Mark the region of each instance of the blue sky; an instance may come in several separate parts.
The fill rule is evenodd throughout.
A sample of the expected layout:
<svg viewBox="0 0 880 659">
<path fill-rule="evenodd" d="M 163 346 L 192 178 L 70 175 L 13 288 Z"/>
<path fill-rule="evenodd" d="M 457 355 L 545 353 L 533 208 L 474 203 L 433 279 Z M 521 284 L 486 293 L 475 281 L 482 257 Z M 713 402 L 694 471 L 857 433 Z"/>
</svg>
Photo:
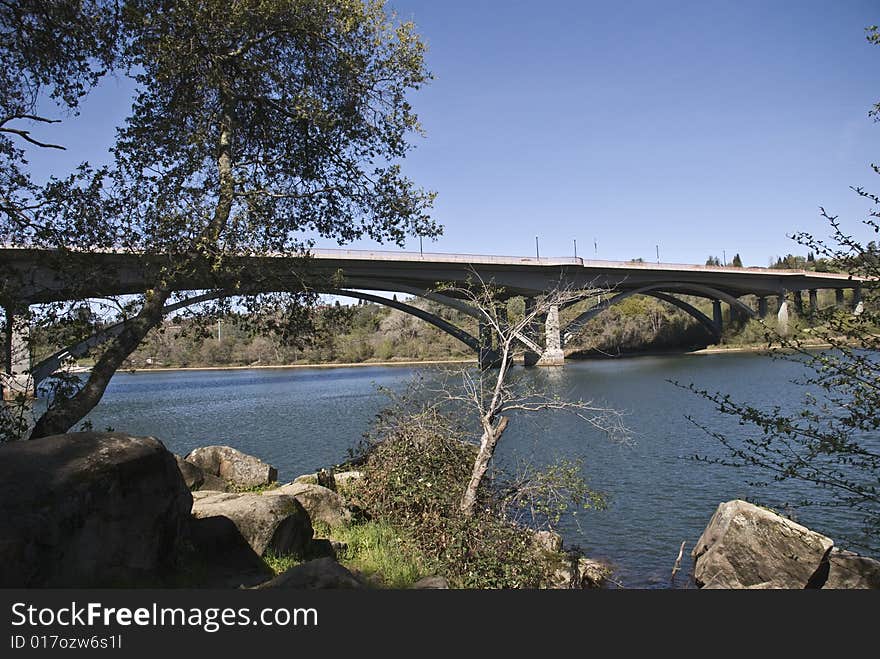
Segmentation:
<svg viewBox="0 0 880 659">
<path fill-rule="evenodd" d="M 596 239 L 599 259 L 655 258 L 656 244 L 663 262 L 703 263 L 707 256 L 740 253 L 746 265 L 766 265 L 773 255 L 804 251 L 785 235 L 799 229 L 828 234 L 817 207 L 842 215 L 855 232 L 868 207 L 848 187 L 861 185 L 880 193 L 880 180 L 869 168 L 876 161 L 880 130 L 866 115 L 880 96 L 880 47 L 868 45 L 863 28 L 880 20 L 877 2 L 846 0 L 831 2 L 564 2 L 390 0 L 389 6 L 415 23 L 428 44 L 427 63 L 435 79 L 411 98 L 426 131 L 403 166 L 419 183 L 438 192 L 434 216 L 444 227 L 444 235 L 425 251 L 534 255 L 536 234 L 542 255 L 571 255 L 577 238 L 579 255 L 592 259 Z M 127 114 L 130 87 L 124 80 L 109 80 L 91 94 L 78 118 L 66 122 L 59 135 L 69 152 L 32 154 L 36 171 L 68 166 L 75 158 L 103 162 L 116 124 Z M 372 248 L 374 243 L 364 242 L 351 247 Z M 407 248 L 418 251 L 417 238 Z"/>
</svg>

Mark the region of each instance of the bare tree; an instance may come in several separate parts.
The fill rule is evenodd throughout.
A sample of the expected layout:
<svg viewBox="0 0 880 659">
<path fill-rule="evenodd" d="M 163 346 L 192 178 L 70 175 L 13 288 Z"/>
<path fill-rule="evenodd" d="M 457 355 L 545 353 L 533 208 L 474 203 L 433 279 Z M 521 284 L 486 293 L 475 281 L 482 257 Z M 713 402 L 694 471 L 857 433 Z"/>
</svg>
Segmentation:
<svg viewBox="0 0 880 659">
<path fill-rule="evenodd" d="M 626 432 L 620 412 L 590 401 L 566 399 L 537 390 L 515 374 L 513 368 L 514 355 L 521 345 L 534 345 L 534 339 L 529 336 L 544 318 L 557 315 L 560 308 L 595 294 L 595 290 L 573 290 L 560 284 L 552 290 L 535 298 L 526 308 L 522 316 L 512 321 L 508 318 L 505 291 L 484 280 L 474 273 L 470 286 L 441 286 L 439 291 L 463 300 L 479 312 L 481 322 L 496 338 L 495 352 L 497 368 L 463 369 L 454 375 L 462 381 L 461 387 L 441 385 L 439 392 L 447 402 L 464 406 L 476 413 L 481 433 L 479 447 L 470 478 L 460 503 L 462 514 L 472 517 L 480 487 L 501 438 L 509 425 L 511 412 L 528 413 L 553 410 L 569 412 L 596 428 L 612 436 L 625 436 Z"/>
</svg>

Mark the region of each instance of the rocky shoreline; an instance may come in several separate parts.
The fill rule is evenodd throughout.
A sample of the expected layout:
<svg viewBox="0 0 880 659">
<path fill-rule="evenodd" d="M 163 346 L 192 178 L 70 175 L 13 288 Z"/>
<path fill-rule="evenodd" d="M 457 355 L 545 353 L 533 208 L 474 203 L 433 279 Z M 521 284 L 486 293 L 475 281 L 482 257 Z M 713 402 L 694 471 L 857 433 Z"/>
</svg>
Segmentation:
<svg viewBox="0 0 880 659">
<path fill-rule="evenodd" d="M 92 432 L 61 435 L 0 446 L 0 587 L 162 586 L 231 588 L 365 588 L 377 586 L 364 575 L 341 564 L 337 558 L 348 549 L 333 533 L 370 515 L 357 504 L 358 471 L 308 473 L 287 484 L 278 484 L 276 468 L 228 446 L 204 446 L 183 457 L 171 454 L 156 438 Z M 695 585 L 708 588 L 880 588 L 880 562 L 837 549 L 832 540 L 763 508 L 741 501 L 721 503 L 693 550 Z M 533 534 L 536 555 L 551 567 L 549 588 L 597 588 L 614 581 L 610 566 L 564 552 L 561 537 L 545 530 Z M 410 585 L 414 588 L 449 588 L 443 574 L 423 574 Z M 266 561 L 280 555 L 297 563 L 277 574 Z"/>
</svg>

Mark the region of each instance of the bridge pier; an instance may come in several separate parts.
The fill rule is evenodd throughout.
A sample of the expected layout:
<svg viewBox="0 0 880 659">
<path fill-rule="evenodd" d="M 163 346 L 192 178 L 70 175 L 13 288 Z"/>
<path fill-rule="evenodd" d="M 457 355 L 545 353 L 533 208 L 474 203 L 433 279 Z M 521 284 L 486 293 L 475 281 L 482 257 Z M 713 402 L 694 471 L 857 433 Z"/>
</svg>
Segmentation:
<svg viewBox="0 0 880 659">
<path fill-rule="evenodd" d="M 802 291 L 798 290 L 793 293 L 794 297 L 794 301 L 795 309 L 798 315 L 802 317 L 803 315 L 803 298 Z"/>
<path fill-rule="evenodd" d="M 34 382 L 30 373 L 31 367 L 31 362 L 29 340 L 29 320 L 27 306 L 17 308 L 5 307 L 6 323 L 3 357 L 2 390 L 3 401 L 11 402 L 17 400 L 22 396 L 28 399 L 34 398 Z"/>
<path fill-rule="evenodd" d="M 853 293 L 852 300 L 852 309 L 854 315 L 860 315 L 863 311 L 864 306 L 863 305 L 861 297 L 861 284 L 852 289 Z"/>
<path fill-rule="evenodd" d="M 758 296 L 758 314 L 760 319 L 766 318 L 768 310 L 767 300 L 766 296 Z"/>
<path fill-rule="evenodd" d="M 540 354 L 532 350 L 527 348 L 524 353 L 524 366 L 531 367 L 537 365 L 540 359 Z M 535 313 L 536 302 L 534 297 L 526 297 L 524 300 L 525 304 L 525 308 L 524 312 L 527 318 L 531 314 Z M 538 336 L 538 324 L 534 320 L 529 326 L 525 328 L 527 334 L 531 338 Z"/>
<path fill-rule="evenodd" d="M 485 321 L 481 319 L 479 322 L 479 348 L 478 357 L 479 367 L 484 370 L 491 368 L 496 368 L 500 366 L 501 360 L 499 353 L 493 347 L 493 334 L 491 326 Z"/>
<path fill-rule="evenodd" d="M 717 299 L 712 299 L 713 307 L 713 323 L 717 331 L 718 336 L 720 336 L 723 330 L 723 315 L 722 311 L 721 300 Z"/>
<path fill-rule="evenodd" d="M 789 330 L 789 318 L 788 303 L 784 294 L 778 296 L 777 329 L 778 334 L 782 336 L 788 336 Z"/>
<path fill-rule="evenodd" d="M 809 289 L 809 312 L 811 316 L 818 312 L 818 304 L 817 289 Z"/>
<path fill-rule="evenodd" d="M 564 364 L 564 353 L 562 349 L 562 345 L 559 318 L 559 309 L 558 305 L 551 305 L 548 310 L 545 322 L 545 345 L 544 350 L 537 362 L 537 366 L 560 366 Z"/>
<path fill-rule="evenodd" d="M 835 290 L 835 303 L 837 308 L 842 308 L 845 306 L 844 295 L 844 290 L 839 288 Z"/>
</svg>

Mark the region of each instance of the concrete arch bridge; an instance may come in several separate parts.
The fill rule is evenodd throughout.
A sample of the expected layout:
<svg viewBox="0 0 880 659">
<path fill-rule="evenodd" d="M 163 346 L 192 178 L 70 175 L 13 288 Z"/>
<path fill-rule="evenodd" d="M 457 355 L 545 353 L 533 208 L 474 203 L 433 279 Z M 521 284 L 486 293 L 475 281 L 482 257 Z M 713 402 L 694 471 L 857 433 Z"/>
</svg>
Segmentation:
<svg viewBox="0 0 880 659">
<path fill-rule="evenodd" d="M 537 327 L 516 337 L 525 348 L 526 365 L 562 365 L 566 343 L 588 322 L 613 305 L 635 295 L 647 295 L 677 307 L 696 319 L 716 341 L 721 334 L 724 303 L 735 313 L 750 317 L 766 317 L 771 300 L 782 331 L 786 329 L 790 303 L 800 312 L 818 310 L 818 289 L 834 289 L 836 305 L 844 305 L 844 290 L 851 289 L 850 304 L 859 306 L 862 280 L 847 275 L 791 270 L 589 260 L 567 257 L 511 257 L 469 254 L 441 254 L 348 250 L 315 250 L 306 259 L 274 255 L 227 257 L 225 271 L 198 268 L 176 281 L 178 291 L 206 291 L 165 307 L 167 312 L 228 294 L 308 289 L 356 298 L 392 307 L 435 325 L 472 349 L 484 367 L 498 360 L 492 333 L 481 311 L 453 292 L 437 292 L 438 282 L 464 287 L 477 277 L 502 289 L 502 299 L 523 296 L 527 305 L 557 288 L 601 292 L 601 301 L 561 327 L 558 306 L 550 306 Z M 3 380 L 5 397 L 23 388 L 29 389 L 55 371 L 66 359 L 79 356 L 122 331 L 124 324 L 109 327 L 82 342 L 65 348 L 35 365 L 27 353 L 27 310 L 30 305 L 86 298 L 143 293 L 174 256 L 157 254 L 145 255 L 122 251 L 76 252 L 0 247 L 0 300 L 6 315 Z M 383 297 L 375 292 L 411 294 L 443 304 L 477 319 L 479 330 L 476 335 L 412 304 Z M 711 318 L 679 296 L 698 296 L 713 302 Z M 756 310 L 740 299 L 749 294 L 757 297 Z"/>
</svg>

